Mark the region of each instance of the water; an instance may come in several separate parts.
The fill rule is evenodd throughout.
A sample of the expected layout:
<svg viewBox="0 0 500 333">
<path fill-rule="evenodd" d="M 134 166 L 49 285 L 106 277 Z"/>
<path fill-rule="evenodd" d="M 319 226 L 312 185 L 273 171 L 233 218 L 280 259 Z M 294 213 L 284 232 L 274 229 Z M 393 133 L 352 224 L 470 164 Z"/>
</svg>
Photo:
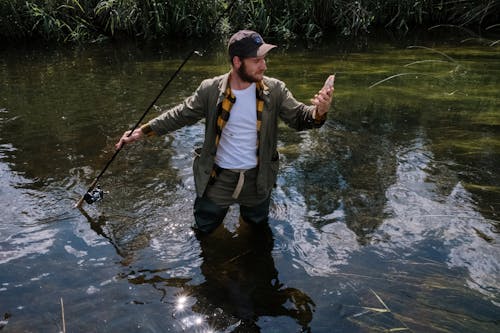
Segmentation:
<svg viewBox="0 0 500 333">
<path fill-rule="evenodd" d="M 370 41 L 356 45 L 333 43 L 311 50 L 298 48 L 275 50 L 269 60 L 267 73 L 285 81 L 298 99 L 307 101 L 331 71 L 337 73 L 335 103 L 327 124 L 321 130 L 297 133 L 282 126 L 280 137 L 281 171 L 272 201 L 270 227 L 254 232 L 238 222 L 238 207 L 231 208 L 224 226 L 208 237 L 198 240 L 191 231 L 194 184 L 191 173 L 192 151 L 203 139 L 203 124 L 185 128 L 160 139 L 149 140 L 123 149 L 101 180 L 106 199 L 80 212 L 72 207 L 113 154 L 113 144 L 125 129 L 133 125 L 190 49 L 141 47 L 126 45 L 89 47 L 85 49 L 12 48 L 0 51 L 0 313 L 0 330 L 7 332 L 61 332 L 63 311 L 67 332 L 363 332 L 388 331 L 433 332 L 497 332 L 500 325 L 500 253 L 499 240 L 500 188 L 500 107 L 499 96 L 500 60 L 498 47 L 457 41 L 428 42 L 399 43 Z M 157 104 L 173 106 L 195 89 L 202 79 L 228 71 L 226 56 L 211 49 L 202 57 L 193 57 Z"/>
</svg>

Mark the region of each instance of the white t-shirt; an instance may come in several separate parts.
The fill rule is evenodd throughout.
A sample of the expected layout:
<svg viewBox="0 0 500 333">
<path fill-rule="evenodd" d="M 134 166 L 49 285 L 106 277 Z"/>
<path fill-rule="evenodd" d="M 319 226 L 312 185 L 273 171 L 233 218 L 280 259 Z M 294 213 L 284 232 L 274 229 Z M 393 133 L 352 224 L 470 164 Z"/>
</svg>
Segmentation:
<svg viewBox="0 0 500 333">
<path fill-rule="evenodd" d="M 222 132 L 217 151 L 215 162 L 221 167 L 227 169 L 250 169 L 256 167 L 257 163 L 257 141 L 256 86 L 253 82 L 248 88 L 241 90 L 231 90 L 237 99 L 231 109 L 229 118 Z"/>
</svg>

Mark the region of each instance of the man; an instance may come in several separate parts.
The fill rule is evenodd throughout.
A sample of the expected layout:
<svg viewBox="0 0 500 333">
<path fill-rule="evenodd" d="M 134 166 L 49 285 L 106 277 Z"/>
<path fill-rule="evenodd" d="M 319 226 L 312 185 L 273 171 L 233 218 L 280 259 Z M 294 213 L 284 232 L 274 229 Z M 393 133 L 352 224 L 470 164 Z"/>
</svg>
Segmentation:
<svg viewBox="0 0 500 333">
<path fill-rule="evenodd" d="M 312 105 L 308 106 L 296 100 L 281 81 L 264 76 L 266 69 L 266 54 L 277 46 L 265 43 L 258 33 L 248 30 L 241 30 L 231 37 L 228 44 L 228 51 L 231 68 L 229 73 L 203 81 L 196 91 L 181 104 L 169 110 L 137 129 L 129 136 L 129 131 L 124 134 L 116 145 L 117 149 L 126 143 L 130 143 L 148 136 L 160 136 L 205 118 L 205 139 L 202 147 L 197 149 L 193 169 L 197 196 L 194 204 L 195 228 L 204 233 L 208 233 L 216 229 L 222 222 L 231 204 L 239 203 L 241 219 L 249 224 L 260 225 L 268 220 L 271 192 L 277 177 L 279 158 L 277 150 L 278 119 L 282 119 L 287 125 L 299 131 L 323 126 L 332 100 L 333 87 L 321 89 L 311 100 Z"/>
</svg>

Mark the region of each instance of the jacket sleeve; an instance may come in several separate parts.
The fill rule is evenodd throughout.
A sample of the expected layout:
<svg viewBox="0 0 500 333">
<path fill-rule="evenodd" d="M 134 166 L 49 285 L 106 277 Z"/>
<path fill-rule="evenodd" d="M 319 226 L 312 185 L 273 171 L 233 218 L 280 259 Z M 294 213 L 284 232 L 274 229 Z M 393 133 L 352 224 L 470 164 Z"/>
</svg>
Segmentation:
<svg viewBox="0 0 500 333">
<path fill-rule="evenodd" d="M 322 127 L 326 120 L 326 114 L 321 117 L 317 117 L 315 110 L 317 108 L 313 105 L 306 105 L 296 100 L 292 94 L 288 89 L 283 82 L 279 82 L 280 86 L 280 98 L 281 102 L 279 106 L 279 116 L 288 126 L 299 131 L 309 129 Z"/>
<path fill-rule="evenodd" d="M 204 100 L 206 97 L 206 86 L 203 82 L 191 96 L 187 98 L 180 104 L 164 112 L 141 127 L 146 134 L 153 132 L 157 135 L 163 135 L 189 125 L 193 125 L 201 119 L 205 117 L 205 109 L 207 104 Z"/>
</svg>

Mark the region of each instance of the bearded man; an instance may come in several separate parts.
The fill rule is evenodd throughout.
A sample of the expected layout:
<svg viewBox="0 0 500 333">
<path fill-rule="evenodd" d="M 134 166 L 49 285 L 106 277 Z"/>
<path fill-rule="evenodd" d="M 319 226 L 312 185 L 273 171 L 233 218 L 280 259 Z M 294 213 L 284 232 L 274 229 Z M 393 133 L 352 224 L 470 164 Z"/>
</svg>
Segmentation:
<svg viewBox="0 0 500 333">
<path fill-rule="evenodd" d="M 164 135 L 185 126 L 194 124 L 200 120 L 205 118 L 205 136 L 203 146 L 197 149 L 193 169 L 196 191 L 196 197 L 194 206 L 195 230 L 201 233 L 210 233 L 222 223 L 230 206 L 234 204 L 240 204 L 240 220 L 253 225 L 267 224 L 272 190 L 275 184 L 279 167 L 279 156 L 277 150 L 278 124 L 279 118 L 296 131 L 322 127 L 333 98 L 333 86 L 322 88 L 311 100 L 310 106 L 296 100 L 283 82 L 274 78 L 264 76 L 266 69 L 266 55 L 275 45 L 265 43 L 261 35 L 254 31 L 242 30 L 230 37 L 228 44 L 228 52 L 231 68 L 228 73 L 203 81 L 194 93 L 180 104 L 166 111 L 131 133 L 126 131 L 116 145 L 117 149 L 126 144 L 148 137 Z"/>
</svg>

